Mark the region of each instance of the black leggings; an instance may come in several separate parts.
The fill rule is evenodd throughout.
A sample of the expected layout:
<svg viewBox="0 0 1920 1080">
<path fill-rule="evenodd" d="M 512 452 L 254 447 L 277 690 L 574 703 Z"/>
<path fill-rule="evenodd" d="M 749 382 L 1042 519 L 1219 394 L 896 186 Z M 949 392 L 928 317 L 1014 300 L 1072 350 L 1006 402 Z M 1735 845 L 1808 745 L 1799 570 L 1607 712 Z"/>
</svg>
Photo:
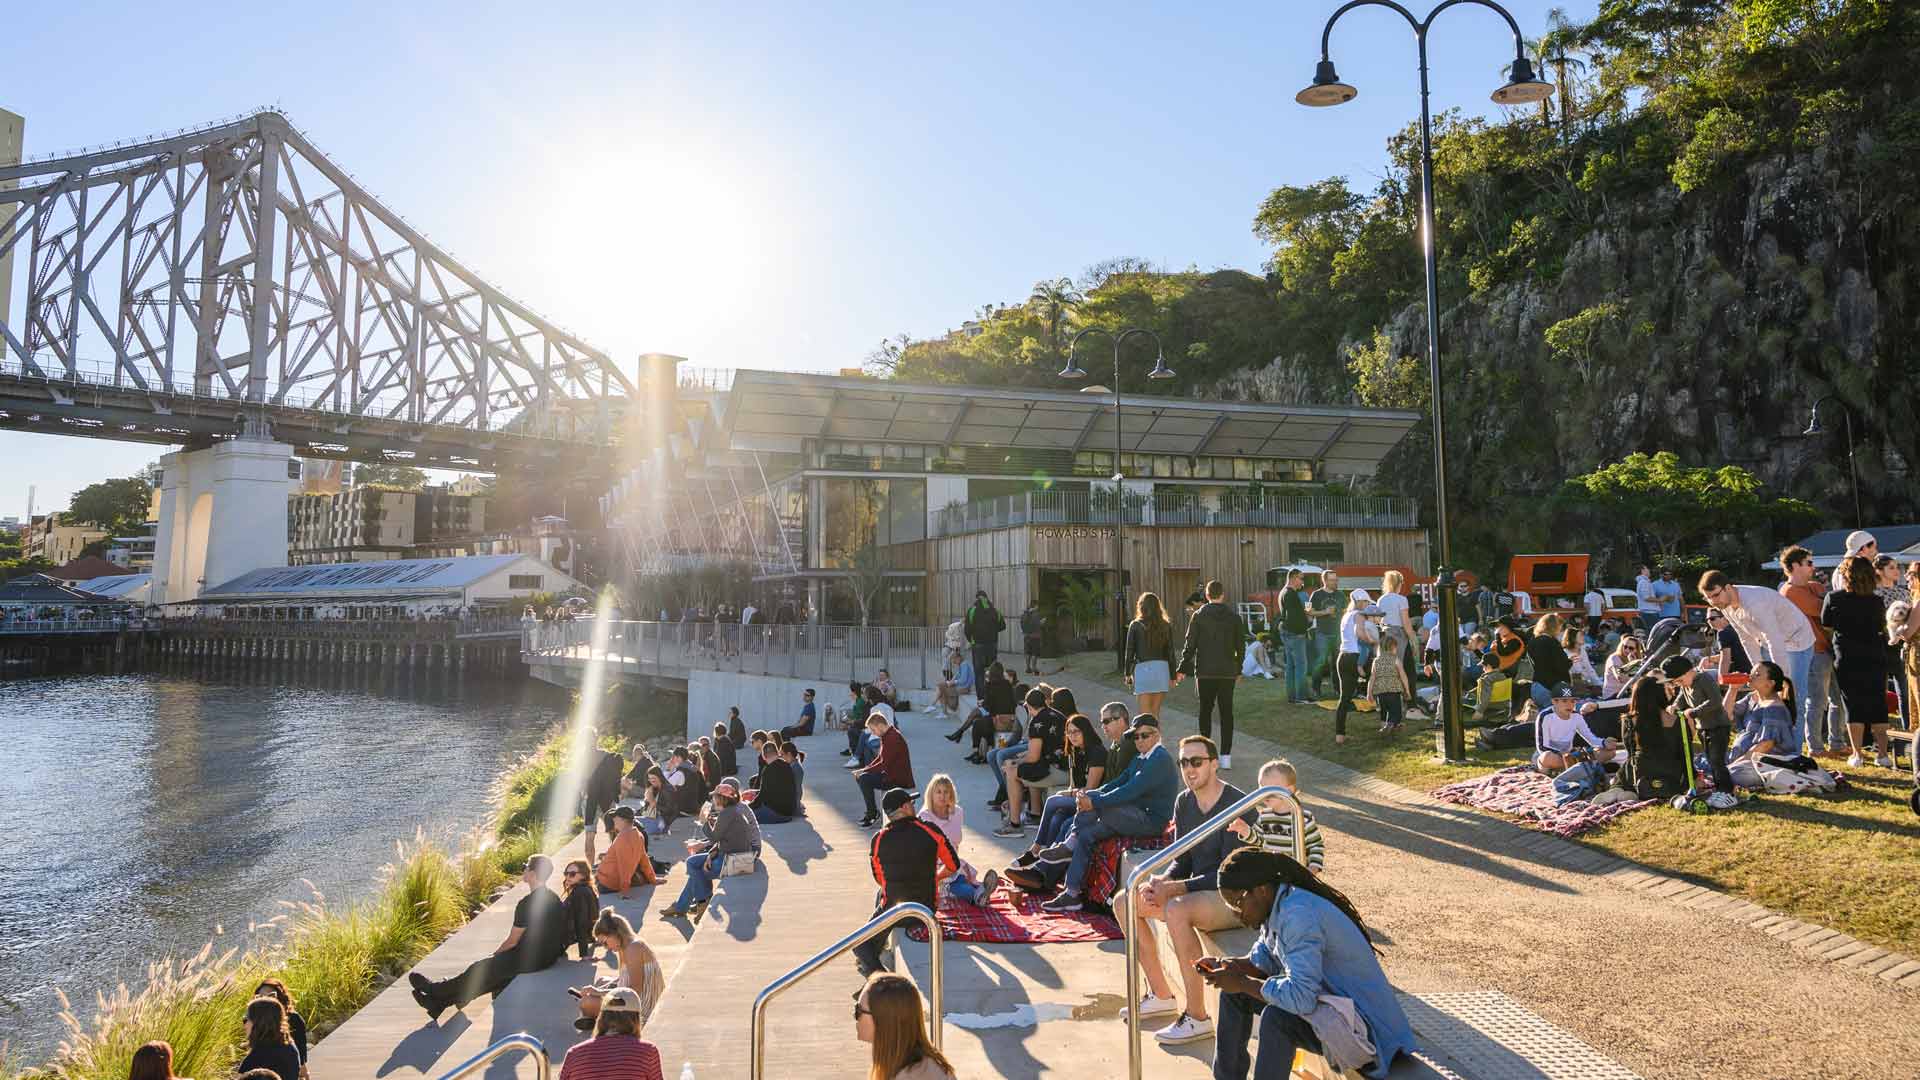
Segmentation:
<svg viewBox="0 0 1920 1080">
<path fill-rule="evenodd" d="M 1727 756 L 1732 729 L 1726 725 L 1702 729 L 1704 752 L 1708 760 L 1712 782 L 1716 791 L 1734 794 L 1734 785 L 1727 767 Z"/>
<path fill-rule="evenodd" d="M 1340 696 L 1335 713 L 1335 734 L 1345 735 L 1347 716 L 1353 704 L 1360 685 L 1359 653 L 1340 652 L 1335 670 L 1340 690 Z"/>
<path fill-rule="evenodd" d="M 1236 677 L 1198 677 L 1199 723 L 1201 736 L 1212 737 L 1212 713 L 1217 702 L 1221 720 L 1221 737 L 1218 744 L 1220 754 L 1230 754 L 1233 740 L 1233 702 Z"/>
<path fill-rule="evenodd" d="M 992 746 L 994 731 L 992 718 L 983 714 L 975 714 L 963 721 L 951 734 L 955 736 L 971 728 L 971 745 L 973 750 L 981 752 Z"/>
</svg>

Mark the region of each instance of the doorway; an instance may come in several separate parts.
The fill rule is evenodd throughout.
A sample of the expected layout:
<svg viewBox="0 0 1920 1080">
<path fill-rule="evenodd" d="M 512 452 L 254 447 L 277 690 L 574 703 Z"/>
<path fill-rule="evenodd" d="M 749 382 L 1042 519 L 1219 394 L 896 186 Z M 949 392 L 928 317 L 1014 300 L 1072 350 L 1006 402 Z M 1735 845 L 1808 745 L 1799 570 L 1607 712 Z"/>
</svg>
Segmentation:
<svg viewBox="0 0 1920 1080">
<path fill-rule="evenodd" d="M 1165 571 L 1166 589 L 1161 595 L 1162 603 L 1175 630 L 1175 642 L 1184 641 L 1188 616 L 1185 604 L 1187 596 L 1201 590 L 1205 580 L 1201 570 L 1187 568 L 1169 568 Z"/>
</svg>

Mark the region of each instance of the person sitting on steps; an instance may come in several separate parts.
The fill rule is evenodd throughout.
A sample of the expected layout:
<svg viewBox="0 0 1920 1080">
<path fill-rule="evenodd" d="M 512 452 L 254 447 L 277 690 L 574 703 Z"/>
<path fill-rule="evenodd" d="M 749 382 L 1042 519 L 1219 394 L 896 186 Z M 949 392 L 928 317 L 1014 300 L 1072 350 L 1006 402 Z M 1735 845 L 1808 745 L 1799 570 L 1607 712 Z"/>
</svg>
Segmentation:
<svg viewBox="0 0 1920 1080">
<path fill-rule="evenodd" d="M 688 843 L 687 881 L 680 896 L 673 905 L 658 912 L 663 918 L 690 919 L 697 921 L 703 914 L 712 896 L 715 881 L 722 876 L 728 856 L 749 853 L 757 856 L 762 845 L 758 822 L 741 802 L 738 781 L 731 777 L 723 779 L 713 792 L 702 838 Z"/>
<path fill-rule="evenodd" d="M 881 820 L 875 805 L 875 794 L 892 788 L 913 789 L 914 783 L 910 752 L 905 738 L 887 716 L 875 711 L 867 716 L 867 730 L 879 743 L 880 749 L 872 761 L 855 772 L 856 781 L 865 801 L 866 813 L 859 823 L 862 828 L 870 828 Z"/>
<path fill-rule="evenodd" d="M 753 815 L 761 825 L 783 824 L 798 816 L 798 794 L 791 764 L 781 757 L 779 744 L 770 740 L 763 750 L 759 773 L 753 778 L 752 785 L 758 793 L 752 806 Z"/>
<path fill-rule="evenodd" d="M 537 853 L 529 858 L 521 877 L 529 892 L 516 903 L 510 932 L 493 953 L 475 962 L 452 979 L 431 981 L 418 971 L 408 973 L 414 998 L 434 1021 L 449 1007 L 459 1009 L 484 994 L 497 995 L 519 974 L 546 969 L 563 956 L 569 940 L 566 910 L 559 897 L 546 885 L 554 867 L 551 858 Z"/>
<path fill-rule="evenodd" d="M 600 914 L 592 928 L 592 940 L 604 947 L 618 961 L 616 975 L 576 989 L 581 1015 L 575 1022 L 576 1029 L 591 1032 L 608 994 L 617 988 L 629 988 L 638 996 L 640 1022 L 642 1030 L 665 989 L 664 974 L 656 955 L 640 937 L 629 921 L 617 912 L 608 909 Z"/>
<path fill-rule="evenodd" d="M 874 835 L 869 851 L 869 863 L 878 889 L 874 916 L 900 903 L 919 903 L 934 911 L 937 903 L 936 881 L 940 876 L 958 873 L 959 861 L 950 840 L 940 828 L 916 816 L 911 792 L 898 787 L 887 790 L 880 801 L 888 823 Z M 852 949 L 857 972 L 864 978 L 887 968 L 882 959 L 891 931 L 882 931 Z"/>
<path fill-rule="evenodd" d="M 919 990 L 908 976 L 876 971 L 857 995 L 853 1011 L 857 1039 L 873 1046 L 868 1080 L 955 1080 L 956 1070 L 929 1038 Z"/>
<path fill-rule="evenodd" d="M 1062 892 L 1042 906 L 1050 912 L 1074 912 L 1084 908 L 1084 885 L 1096 845 L 1110 836 L 1160 837 L 1172 817 L 1175 796 L 1180 787 L 1179 773 L 1170 753 L 1162 746 L 1159 719 L 1150 714 L 1136 715 L 1128 732 L 1136 742 L 1137 754 L 1124 773 L 1098 788 L 1076 796 L 1077 810 L 1069 843 L 1072 849 Z"/>
<path fill-rule="evenodd" d="M 798 736 L 809 736 L 813 734 L 816 715 L 814 688 L 807 688 L 803 690 L 803 702 L 799 711 L 797 723 L 779 729 L 781 736 L 788 739 Z"/>
<path fill-rule="evenodd" d="M 593 929 L 600 912 L 599 898 L 594 886 L 592 867 L 583 859 L 569 861 L 564 867 L 561 886 L 570 941 L 577 946 L 580 960 L 591 959 L 593 948 Z"/>
<path fill-rule="evenodd" d="M 657 880 L 653 864 L 649 854 L 645 831 L 638 826 L 636 813 L 630 805 L 616 808 L 610 818 L 614 827 L 614 840 L 595 870 L 594 883 L 602 893 L 619 893 L 624 899 L 634 886 L 652 886 Z"/>
<path fill-rule="evenodd" d="M 618 1077 L 622 1080 L 663 1080 L 661 1057 L 658 1048 L 640 1037 L 645 1016 L 639 994 L 627 987 L 618 987 L 605 994 L 592 1028 L 594 1037 L 572 1047 L 566 1054 L 559 1072 L 559 1080 L 599 1080 L 606 1077 Z"/>
</svg>

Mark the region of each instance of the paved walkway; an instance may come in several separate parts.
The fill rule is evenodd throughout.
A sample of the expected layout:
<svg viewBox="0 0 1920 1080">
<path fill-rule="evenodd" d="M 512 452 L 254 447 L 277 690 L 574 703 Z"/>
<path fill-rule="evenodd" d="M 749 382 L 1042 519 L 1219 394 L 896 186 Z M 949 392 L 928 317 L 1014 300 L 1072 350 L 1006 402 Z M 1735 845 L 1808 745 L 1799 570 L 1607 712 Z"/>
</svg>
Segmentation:
<svg viewBox="0 0 1920 1080">
<path fill-rule="evenodd" d="M 1368 922 L 1390 942 L 1384 963 L 1397 988 L 1416 993 L 1495 989 L 1647 1077 L 1777 1076 L 1851 1078 L 1920 1076 L 1920 994 L 1877 977 L 1872 961 L 1853 967 L 1821 959 L 1815 934 L 1810 947 L 1796 947 L 1766 933 L 1786 920 L 1750 929 L 1746 912 L 1682 883 L 1661 884 L 1606 855 L 1481 813 L 1449 805 L 1261 739 L 1237 735 L 1231 780 L 1248 787 L 1266 757 L 1285 753 L 1301 772 L 1304 795 L 1328 834 L 1327 880 L 1349 894 Z M 1177 690 L 1164 711 L 1170 733 L 1196 730 L 1191 693 Z M 1088 708 L 1121 696 L 1084 678 L 1052 676 Z"/>
</svg>

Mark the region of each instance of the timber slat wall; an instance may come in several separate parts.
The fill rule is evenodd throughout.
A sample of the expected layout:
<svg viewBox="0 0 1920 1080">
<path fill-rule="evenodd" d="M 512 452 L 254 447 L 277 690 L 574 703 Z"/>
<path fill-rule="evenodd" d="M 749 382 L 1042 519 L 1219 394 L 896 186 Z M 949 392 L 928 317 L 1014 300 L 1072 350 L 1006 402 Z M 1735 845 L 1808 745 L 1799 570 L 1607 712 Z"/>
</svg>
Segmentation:
<svg viewBox="0 0 1920 1080">
<path fill-rule="evenodd" d="M 1176 607 L 1195 579 L 1221 578 L 1233 603 L 1265 588 L 1266 569 L 1289 562 L 1290 545 L 1340 543 L 1345 550 L 1341 563 L 1405 565 L 1421 576 L 1431 572 L 1424 529 L 1351 528 L 1282 529 L 1249 527 L 1138 526 L 1125 529 L 1125 556 L 1130 575 L 1129 595 L 1151 590 Z M 984 588 L 1009 620 L 1026 606 L 1042 569 L 1104 570 L 1112 566 L 1112 526 L 1082 525 L 1026 525 L 929 541 L 928 613 L 936 623 L 955 618 L 971 603 L 974 590 Z"/>
</svg>

